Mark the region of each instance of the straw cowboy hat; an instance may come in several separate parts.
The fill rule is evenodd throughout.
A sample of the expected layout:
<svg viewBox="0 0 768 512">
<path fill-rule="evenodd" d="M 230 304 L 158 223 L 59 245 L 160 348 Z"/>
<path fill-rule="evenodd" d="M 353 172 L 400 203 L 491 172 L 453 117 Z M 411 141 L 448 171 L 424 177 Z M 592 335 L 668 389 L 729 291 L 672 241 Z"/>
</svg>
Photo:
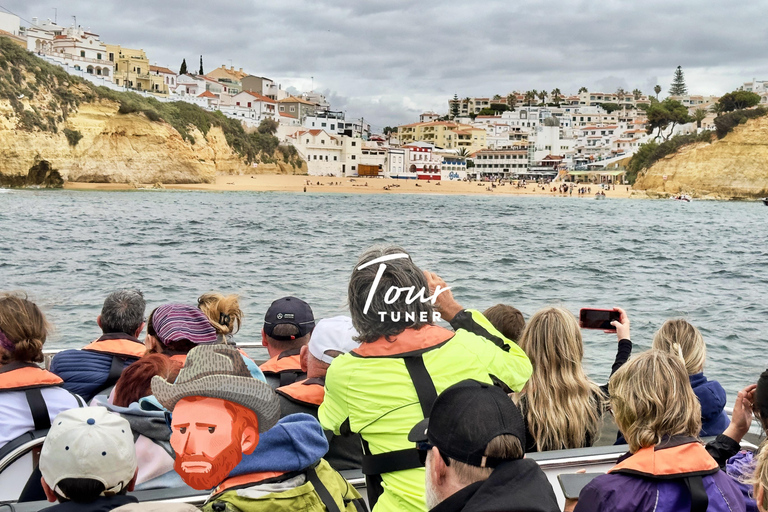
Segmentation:
<svg viewBox="0 0 768 512">
<path fill-rule="evenodd" d="M 153 376 L 151 383 L 152 392 L 162 406 L 171 411 L 180 399 L 194 396 L 216 398 L 239 404 L 251 410 L 257 415 L 260 433 L 267 431 L 276 424 L 280 416 L 279 399 L 270 386 L 252 377 L 238 350 L 232 346 L 218 344 L 214 345 L 201 345 L 194 348 L 189 352 L 184 366 L 173 385 L 160 376 Z"/>
</svg>

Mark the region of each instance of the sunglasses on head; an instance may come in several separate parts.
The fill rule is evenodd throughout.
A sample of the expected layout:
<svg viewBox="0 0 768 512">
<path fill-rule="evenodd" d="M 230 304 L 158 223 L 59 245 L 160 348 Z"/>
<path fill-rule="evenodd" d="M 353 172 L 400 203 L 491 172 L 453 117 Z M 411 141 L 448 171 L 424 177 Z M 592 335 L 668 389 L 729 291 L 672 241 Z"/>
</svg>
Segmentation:
<svg viewBox="0 0 768 512">
<path fill-rule="evenodd" d="M 427 442 L 417 442 L 417 448 L 421 465 L 425 466 L 426 462 L 427 454 L 431 451 L 434 446 Z M 450 462 L 449 458 L 438 449 L 440 455 L 444 462 L 446 466 L 450 466 Z"/>
</svg>

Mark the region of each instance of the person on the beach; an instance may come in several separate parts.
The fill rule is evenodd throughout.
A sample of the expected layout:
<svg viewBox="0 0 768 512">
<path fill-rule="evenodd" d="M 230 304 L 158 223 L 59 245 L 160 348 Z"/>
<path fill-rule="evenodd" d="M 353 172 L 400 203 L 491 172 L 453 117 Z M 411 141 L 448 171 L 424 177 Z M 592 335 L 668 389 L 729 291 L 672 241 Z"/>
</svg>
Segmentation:
<svg viewBox="0 0 768 512">
<path fill-rule="evenodd" d="M 520 337 L 520 345 L 532 362 L 534 371 L 519 398 L 519 406 L 526 421 L 527 433 L 526 452 L 579 448 L 592 446 L 598 437 L 601 419 L 606 408 L 607 384 L 601 387 L 587 378 L 582 367 L 584 348 L 579 324 L 573 314 L 563 308 L 551 307 L 533 314 Z M 618 342 L 617 353 L 612 369 L 612 374 L 625 363 L 631 354 L 630 327 L 629 318 L 623 310 L 616 308 L 621 314 L 620 320 L 611 323 L 616 329 Z"/>
<path fill-rule="evenodd" d="M 444 281 L 434 274 L 422 271 L 401 247 L 370 248 L 359 259 L 352 273 L 348 288 L 348 300 L 353 324 L 359 335 L 360 347 L 335 359 L 326 376 L 326 393 L 318 414 L 322 426 L 338 435 L 351 432 L 360 434 L 364 442 L 365 455 L 363 461 L 370 504 L 377 510 L 398 510 L 423 511 L 425 507 L 424 469 L 415 446 L 407 437 L 413 425 L 427 416 L 437 395 L 454 383 L 469 378 L 488 383 L 497 382 L 509 390 L 519 391 L 531 375 L 531 363 L 517 344 L 506 338 L 479 312 L 465 309 L 457 303 Z M 457 330 L 451 331 L 436 325 L 437 312 Z"/>
<path fill-rule="evenodd" d="M 704 375 L 704 368 L 706 360 L 706 347 L 703 337 L 698 329 L 683 319 L 672 319 L 666 321 L 655 335 L 653 341 L 653 348 L 683 356 L 691 385 L 701 405 L 702 425 L 699 435 L 704 438 L 721 434 L 729 424 L 728 416 L 724 410 L 727 400 L 726 392 L 719 382 L 707 379 Z"/>
<path fill-rule="evenodd" d="M 44 361 L 43 349 L 50 327 L 41 310 L 23 295 L 0 293 L 0 404 L 0 448 L 28 432 L 49 429 L 54 416 L 65 410 L 85 406 L 81 398 L 63 388 L 62 378 L 38 366 Z"/>
<path fill-rule="evenodd" d="M 108 394 L 119 378 L 123 369 L 143 356 L 147 349 L 139 338 L 145 325 L 144 317 L 146 304 L 142 292 L 134 289 L 126 289 L 113 292 L 105 299 L 101 312 L 96 321 L 103 333 L 101 337 L 79 350 L 72 349 L 62 351 L 54 357 L 50 367 L 51 371 L 63 379 L 64 383 L 62 387 L 81 396 L 84 400 L 89 401 L 99 393 Z"/>
<path fill-rule="evenodd" d="M 301 348 L 309 342 L 312 331 L 316 325 L 311 307 L 303 300 L 289 296 L 274 301 L 266 313 L 262 333 L 262 345 L 267 348 L 270 358 L 264 363 L 260 367 L 266 378 L 269 385 L 274 389 L 281 386 L 285 386 L 306 378 L 306 373 L 302 370 L 300 356 Z"/>
</svg>

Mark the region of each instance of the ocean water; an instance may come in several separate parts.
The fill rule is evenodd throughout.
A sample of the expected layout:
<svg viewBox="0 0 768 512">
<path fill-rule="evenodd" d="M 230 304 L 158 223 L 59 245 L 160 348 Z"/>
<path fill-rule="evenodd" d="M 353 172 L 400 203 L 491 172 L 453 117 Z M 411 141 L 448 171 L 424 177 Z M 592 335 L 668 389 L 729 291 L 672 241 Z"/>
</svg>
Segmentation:
<svg viewBox="0 0 768 512">
<path fill-rule="evenodd" d="M 169 300 L 195 304 L 197 296 L 210 290 L 239 294 L 246 317 L 237 340 L 258 342 L 264 313 L 273 299 L 292 294 L 309 301 L 318 318 L 345 313 L 347 280 L 358 255 L 372 244 L 398 244 L 407 249 L 419 266 L 441 274 L 462 306 L 483 309 L 499 302 L 517 306 L 527 317 L 546 305 L 564 305 L 577 315 L 579 307 L 623 307 L 630 314 L 635 352 L 648 348 L 655 331 L 666 318 L 684 316 L 702 331 L 708 346 L 706 374 L 724 384 L 731 404 L 736 393 L 768 366 L 766 331 L 768 327 L 768 248 L 766 244 L 768 209 L 760 203 L 620 200 L 597 201 L 585 198 L 490 196 L 367 195 L 157 191 L 149 192 L 40 191 L 0 192 L 0 289 L 26 291 L 42 307 L 56 328 L 46 345 L 50 348 L 80 347 L 101 334 L 95 322 L 105 295 L 119 287 L 139 287 L 146 295 L 149 310 Z M 588 374 L 600 383 L 606 382 L 616 349 L 615 335 L 584 330 Z"/>
</svg>

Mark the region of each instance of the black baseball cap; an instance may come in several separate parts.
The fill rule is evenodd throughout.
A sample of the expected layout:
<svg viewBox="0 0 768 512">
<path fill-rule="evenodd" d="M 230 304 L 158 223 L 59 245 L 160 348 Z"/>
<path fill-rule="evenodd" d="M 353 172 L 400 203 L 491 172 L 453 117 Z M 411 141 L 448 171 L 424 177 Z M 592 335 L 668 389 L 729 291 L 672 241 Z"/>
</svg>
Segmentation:
<svg viewBox="0 0 768 512">
<path fill-rule="evenodd" d="M 264 324 L 264 330 L 267 336 L 280 341 L 288 341 L 302 337 L 311 332 L 315 326 L 315 322 L 312 310 L 308 304 L 302 300 L 295 297 L 289 296 L 274 301 L 266 312 Z M 293 336 L 282 336 L 273 334 L 274 327 L 282 324 L 291 324 L 298 328 L 298 334 Z"/>
<path fill-rule="evenodd" d="M 457 461 L 479 467 L 495 467 L 505 460 L 484 456 L 485 450 L 490 441 L 499 435 L 512 435 L 519 440 L 524 452 L 525 446 L 525 426 L 523 418 L 517 407 L 505 392 L 494 385 L 472 380 L 464 380 L 448 388 L 440 394 L 434 403 L 429 417 L 418 423 L 409 433 L 408 440 L 415 443 L 427 443 L 437 447 L 441 453 Z"/>
</svg>

